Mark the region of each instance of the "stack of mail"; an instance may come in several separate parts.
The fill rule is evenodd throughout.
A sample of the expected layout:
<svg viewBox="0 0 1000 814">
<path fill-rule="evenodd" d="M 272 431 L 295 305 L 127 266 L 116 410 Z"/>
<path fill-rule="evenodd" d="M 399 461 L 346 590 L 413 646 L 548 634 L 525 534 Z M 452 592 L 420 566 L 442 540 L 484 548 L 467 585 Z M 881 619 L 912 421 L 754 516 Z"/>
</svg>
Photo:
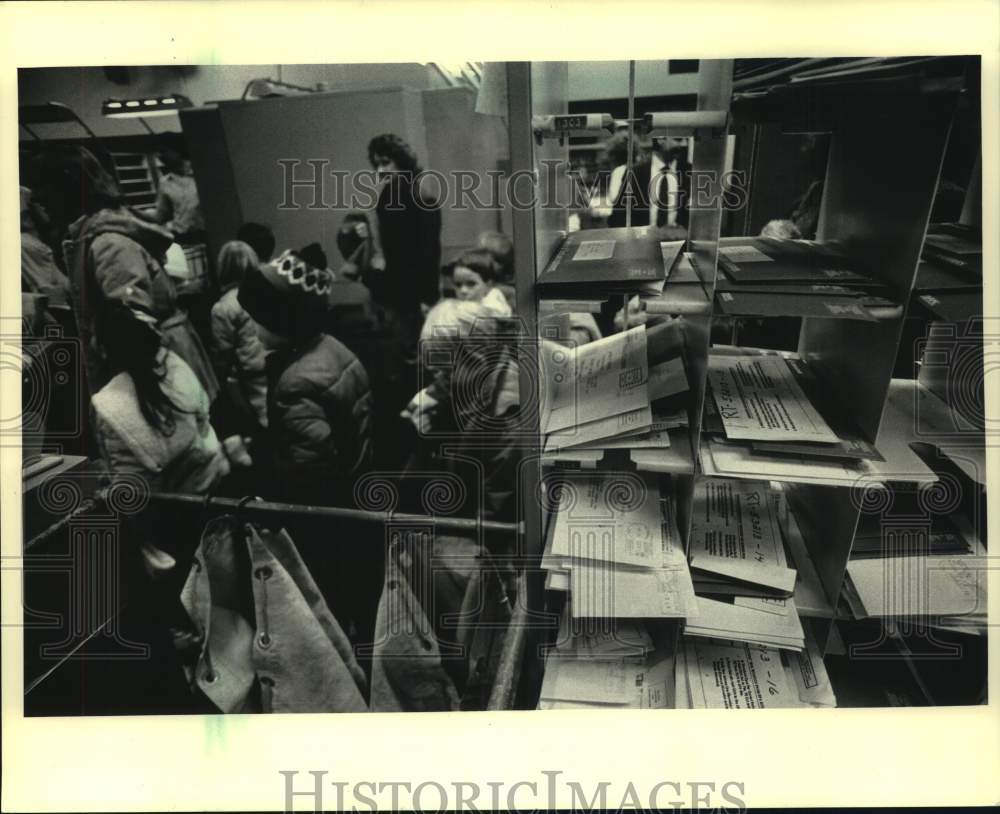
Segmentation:
<svg viewBox="0 0 1000 814">
<path fill-rule="evenodd" d="M 766 482 L 717 478 L 702 478 L 696 483 L 693 497 L 689 559 L 696 590 L 700 594 L 714 594 L 769 597 L 791 597 L 795 586 L 797 571 L 788 566 L 777 510 L 779 495 L 773 492 Z"/>
<path fill-rule="evenodd" d="M 982 278 L 982 234 L 968 226 L 958 224 L 937 224 L 928 229 L 921 255 L 927 260 L 932 261 L 942 267 L 953 269 L 969 278 Z"/>
<path fill-rule="evenodd" d="M 537 285 L 546 295 L 567 298 L 603 297 L 636 293 L 655 295 L 662 291 L 667 274 L 677 257 L 683 244 L 678 242 L 673 243 L 669 254 L 661 244 L 655 231 L 645 227 L 593 229 L 570 233 L 538 278 Z"/>
<path fill-rule="evenodd" d="M 674 397 L 687 392 L 688 384 L 684 363 L 679 355 L 650 366 L 648 362 L 646 327 L 640 326 L 555 354 L 546 376 L 552 386 L 541 416 L 542 430 L 546 437 L 544 451 L 550 453 L 572 450 L 580 452 L 617 448 L 630 449 L 670 447 L 669 431 L 687 425 L 687 415 Z M 653 402 L 660 402 L 655 411 Z"/>
<path fill-rule="evenodd" d="M 595 620 L 573 620 L 567 608 L 563 614 L 555 643 L 546 652 L 545 671 L 538 709 L 668 708 L 673 706 L 673 659 L 655 651 L 652 638 L 642 622 Z"/>
<path fill-rule="evenodd" d="M 547 587 L 557 590 L 570 590 L 572 617 L 593 619 L 686 618 L 697 611 L 691 576 L 674 517 L 672 501 L 662 495 L 658 479 L 640 477 L 634 473 L 610 473 L 600 476 L 573 473 L 565 475 L 560 482 L 547 484 L 557 503 L 541 565 L 550 571 Z"/>
<path fill-rule="evenodd" d="M 804 634 L 792 596 L 797 582 L 797 570 L 788 564 L 780 518 L 785 505 L 782 494 L 764 482 L 703 478 L 696 483 L 693 501 L 689 555 L 694 583 L 698 596 L 698 615 L 686 623 L 685 633 L 690 636 L 736 640 L 801 651 Z"/>
<path fill-rule="evenodd" d="M 709 357 L 709 394 L 706 398 L 703 429 L 707 442 L 702 445 L 702 463 L 705 473 L 716 475 L 744 476 L 811 483 L 856 483 L 859 477 L 874 470 L 873 464 L 884 460 L 882 453 L 853 429 L 834 398 L 801 361 L 768 354 L 738 354 L 716 353 Z M 818 402 L 838 422 L 835 429 L 815 407 Z"/>
<path fill-rule="evenodd" d="M 685 636 L 705 638 L 718 638 L 763 645 L 776 648 L 798 651 L 804 647 L 804 632 L 793 600 L 735 596 L 730 603 L 701 596 L 697 598 L 698 614 L 684 625 Z"/>
<path fill-rule="evenodd" d="M 856 617 L 926 617 L 933 626 L 970 632 L 984 632 L 987 619 L 987 580 L 990 564 L 984 550 L 980 548 L 981 555 L 944 556 L 940 555 L 886 557 L 851 560 L 848 565 L 844 596 Z"/>
<path fill-rule="evenodd" d="M 762 645 L 728 640 L 690 640 L 684 639 L 677 653 L 674 691 L 676 708 L 701 709 L 723 709 L 836 707 L 836 699 L 820 652 L 811 638 L 802 652 L 790 653 Z"/>
<path fill-rule="evenodd" d="M 875 321 L 887 309 L 898 309 L 898 305 L 890 299 L 891 290 L 884 284 L 875 280 L 835 246 L 807 240 L 788 240 L 769 238 L 729 238 L 720 243 L 718 264 L 721 271 L 716 284 L 716 300 L 723 313 L 739 316 L 800 316 Z"/>
</svg>

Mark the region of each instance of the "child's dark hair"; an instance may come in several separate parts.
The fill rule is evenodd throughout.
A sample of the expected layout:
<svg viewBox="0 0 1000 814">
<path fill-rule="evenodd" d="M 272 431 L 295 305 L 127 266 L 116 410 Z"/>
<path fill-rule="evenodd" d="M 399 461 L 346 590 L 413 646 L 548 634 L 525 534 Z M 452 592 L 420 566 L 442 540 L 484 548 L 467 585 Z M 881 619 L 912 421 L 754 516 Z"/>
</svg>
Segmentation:
<svg viewBox="0 0 1000 814">
<path fill-rule="evenodd" d="M 276 244 L 274 235 L 270 227 L 263 224 L 252 222 L 248 222 L 239 227 L 236 238 L 250 246 L 256 253 L 260 262 L 268 262 L 272 258 Z"/>
<path fill-rule="evenodd" d="M 162 385 L 166 372 L 163 360 L 159 358 L 162 339 L 156 327 L 141 317 L 123 302 L 115 301 L 105 308 L 97 325 L 102 345 L 113 374 L 124 372 L 130 376 L 133 382 L 140 410 L 144 418 L 158 431 L 166 436 L 172 435 L 176 427 L 173 413 L 180 410 L 164 391 Z"/>
<path fill-rule="evenodd" d="M 380 155 L 390 158 L 399 170 L 404 172 L 417 173 L 420 169 L 417 157 L 411 146 L 395 134 L 385 133 L 372 138 L 368 145 L 368 157 L 370 165 L 375 166 L 375 156 Z"/>
<path fill-rule="evenodd" d="M 491 252 L 486 249 L 481 248 L 466 250 L 458 256 L 452 265 L 452 276 L 457 267 L 464 267 L 476 273 L 486 282 L 494 282 L 497 278 L 499 271 L 499 267 Z"/>
<path fill-rule="evenodd" d="M 170 147 L 164 147 L 159 154 L 159 159 L 164 168 L 165 172 L 177 175 L 183 175 L 185 171 L 185 157 L 177 150 Z"/>
</svg>

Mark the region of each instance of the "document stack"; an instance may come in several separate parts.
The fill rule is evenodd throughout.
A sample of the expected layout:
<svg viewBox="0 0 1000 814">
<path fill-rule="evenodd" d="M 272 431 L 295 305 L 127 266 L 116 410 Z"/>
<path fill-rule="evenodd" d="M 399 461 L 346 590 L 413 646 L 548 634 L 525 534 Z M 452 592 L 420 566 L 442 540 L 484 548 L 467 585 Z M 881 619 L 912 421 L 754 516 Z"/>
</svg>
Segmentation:
<svg viewBox="0 0 1000 814">
<path fill-rule="evenodd" d="M 987 617 L 986 590 L 989 562 L 986 556 L 915 555 L 852 560 L 848 565 L 844 596 L 855 618 L 922 618 L 931 626 L 974 634 L 985 634 Z"/>
<path fill-rule="evenodd" d="M 716 300 L 722 312 L 730 315 L 785 316 L 789 315 L 874 321 L 901 313 L 887 286 L 873 279 L 857 263 L 834 246 L 813 241 L 769 238 L 733 238 L 720 242 L 718 265 L 721 272 L 716 281 Z"/>
<path fill-rule="evenodd" d="M 683 242 L 661 244 L 654 231 L 647 227 L 596 229 L 574 232 L 569 235 L 549 264 L 538 277 L 537 286 L 546 295 L 564 297 L 568 299 L 593 297 L 594 291 L 599 289 L 605 296 L 638 294 L 655 297 L 662 292 L 666 277 L 680 253 Z"/>
<path fill-rule="evenodd" d="M 869 471 L 869 462 L 885 460 L 877 448 L 858 434 L 836 410 L 837 400 L 823 391 L 819 382 L 801 361 L 776 355 L 715 353 L 709 359 L 708 388 L 703 429 L 707 442 L 702 448 L 702 466 L 708 475 L 755 477 L 810 483 L 851 485 Z M 815 403 L 822 403 L 837 431 L 815 407 Z"/>
<path fill-rule="evenodd" d="M 791 653 L 763 645 L 737 641 L 715 640 L 685 640 L 679 650 L 676 659 L 674 696 L 676 708 L 697 709 L 742 709 L 765 708 L 836 707 L 837 703 L 820 651 L 811 638 L 801 652 Z"/>
<path fill-rule="evenodd" d="M 915 296 L 932 317 L 950 323 L 962 323 L 983 313 L 982 290 L 982 249 L 981 234 L 969 227 L 957 224 L 938 224 L 932 226 L 926 237 L 914 287 Z"/>
<path fill-rule="evenodd" d="M 696 483 L 693 503 L 689 555 L 699 614 L 685 624 L 684 635 L 690 637 L 727 639 L 798 651 L 803 648 L 805 636 L 793 597 L 797 573 L 788 563 L 779 522 L 777 505 L 781 495 L 772 492 L 765 482 L 704 478 Z"/>
<path fill-rule="evenodd" d="M 928 231 L 922 252 L 923 258 L 967 274 L 982 277 L 982 245 L 981 234 L 971 227 L 959 224 L 934 224 Z"/>
<path fill-rule="evenodd" d="M 600 476 L 568 473 L 548 482 L 549 498 L 555 505 L 541 566 L 549 570 L 546 587 L 566 594 L 557 642 L 547 652 L 540 708 L 590 707 L 672 707 L 674 657 L 669 651 L 654 648 L 648 625 L 654 620 L 683 620 L 697 611 L 694 590 L 674 517 L 672 499 L 663 493 L 670 481 L 628 473 L 607 473 Z"/>
<path fill-rule="evenodd" d="M 562 615 L 557 640 L 545 653 L 545 672 L 538 709 L 560 709 L 673 708 L 674 658 L 656 649 L 649 631 L 641 621 L 572 619 L 567 607 Z"/>
<path fill-rule="evenodd" d="M 671 445 L 669 431 L 688 425 L 687 413 L 683 408 L 683 395 L 689 389 L 683 360 L 678 354 L 650 366 L 645 325 L 640 326 L 554 355 L 553 368 L 546 376 L 554 385 L 541 419 L 545 438 L 544 452 L 550 455 L 564 451 L 582 452 L 615 449 L 668 449 Z"/>
<path fill-rule="evenodd" d="M 591 475 L 568 473 L 559 480 L 549 482 L 550 497 L 557 503 L 541 565 L 548 570 L 547 588 L 569 592 L 572 619 L 683 619 L 697 612 L 693 583 L 674 518 L 672 499 L 663 496 L 658 478 L 642 478 L 634 473 Z"/>
</svg>

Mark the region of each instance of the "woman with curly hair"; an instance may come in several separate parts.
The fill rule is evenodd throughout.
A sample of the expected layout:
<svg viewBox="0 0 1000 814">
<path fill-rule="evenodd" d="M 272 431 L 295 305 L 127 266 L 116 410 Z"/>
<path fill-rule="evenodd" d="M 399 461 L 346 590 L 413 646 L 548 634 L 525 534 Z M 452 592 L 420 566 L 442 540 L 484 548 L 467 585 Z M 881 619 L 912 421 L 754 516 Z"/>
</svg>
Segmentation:
<svg viewBox="0 0 1000 814">
<path fill-rule="evenodd" d="M 378 246 L 382 259 L 375 262 L 376 268 L 384 263 L 384 268 L 376 273 L 370 284 L 376 301 L 393 308 L 408 311 L 419 310 L 419 305 L 431 306 L 436 300 L 441 251 L 440 244 L 441 215 L 433 185 L 424 173 L 411 146 L 394 134 L 382 134 L 372 139 L 368 146 L 368 159 L 378 177 L 379 195 L 375 210 L 377 222 Z"/>
<path fill-rule="evenodd" d="M 394 133 L 377 135 L 368 143 L 368 158 L 379 180 L 379 194 L 371 222 L 376 249 L 364 281 L 370 289 L 391 337 L 391 370 L 386 371 L 388 386 L 387 399 L 381 404 L 387 425 L 379 428 L 380 437 L 390 436 L 381 449 L 391 457 L 379 463 L 400 465 L 403 460 L 390 460 L 394 450 L 402 449 L 405 439 L 395 418 L 417 388 L 416 349 L 424 313 L 437 301 L 441 258 L 441 215 L 437 192 L 422 171 L 413 149 Z"/>
</svg>

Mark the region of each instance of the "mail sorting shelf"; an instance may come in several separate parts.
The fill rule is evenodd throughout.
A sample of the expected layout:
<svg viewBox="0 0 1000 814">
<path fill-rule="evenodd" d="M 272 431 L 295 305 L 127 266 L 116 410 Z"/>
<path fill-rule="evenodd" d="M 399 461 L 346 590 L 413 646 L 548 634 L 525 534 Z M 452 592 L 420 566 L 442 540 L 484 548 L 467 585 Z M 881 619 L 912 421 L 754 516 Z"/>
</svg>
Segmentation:
<svg viewBox="0 0 1000 814">
<path fill-rule="evenodd" d="M 802 527 L 803 537 L 824 589 L 828 619 L 834 619 L 859 517 L 887 481 L 934 482 L 937 476 L 909 447 L 904 416 L 888 400 L 891 377 L 917 267 L 961 78 L 864 82 L 806 88 L 781 86 L 766 93 L 734 98 L 733 111 L 737 130 L 777 124 L 787 133 L 829 133 L 831 141 L 816 239 L 841 246 L 848 255 L 862 261 L 874 278 L 886 286 L 891 302 L 862 313 L 849 309 L 819 318 L 813 302 L 789 302 L 784 316 L 803 317 L 796 355 L 838 396 L 861 435 L 884 454 L 885 462 L 871 462 L 853 483 L 834 478 L 806 483 L 785 476 L 790 505 Z M 765 173 L 779 171 L 775 166 L 751 166 L 750 195 L 755 184 L 767 183 Z M 738 292 L 724 310 L 729 317 L 741 315 Z M 716 348 L 713 353 L 761 353 L 759 349 Z M 722 238 L 722 246 L 746 245 L 748 238 Z M 702 446 L 702 471 L 714 469 Z M 754 475 L 715 471 L 719 474 L 750 478 Z M 767 477 L 765 460 L 757 477 Z M 715 300 L 718 307 L 721 290 L 717 282 Z M 764 316 L 751 307 L 746 315 Z M 777 315 L 771 302 L 766 314 Z"/>
<path fill-rule="evenodd" d="M 712 189 L 703 189 L 690 208 L 688 236 L 672 268 L 663 269 L 669 276 L 660 296 L 641 298 L 638 319 L 647 323 L 648 362 L 651 366 L 676 354 L 681 358 L 688 381 L 688 428 L 669 431 L 670 448 L 602 451 L 599 442 L 586 450 L 565 449 L 543 455 L 545 465 L 604 471 L 626 468 L 652 473 L 692 476 L 696 466 L 711 308 L 711 298 L 720 221 L 721 181 L 725 163 L 726 139 L 725 129 L 731 80 L 731 60 L 711 60 L 700 63 L 698 111 L 655 115 L 649 121 L 658 136 L 683 136 L 693 139 L 693 173 L 712 180 Z M 609 304 L 621 309 L 623 330 L 630 328 L 630 295 L 609 295 L 596 283 L 586 299 L 568 300 L 560 297 L 557 286 L 546 290 L 534 287 L 536 275 L 550 262 L 548 254 L 538 254 L 518 278 L 518 284 L 534 292 L 532 306 L 538 309 L 539 322 L 546 316 L 576 311 L 596 313 Z M 557 104 L 561 100 L 557 81 L 550 81 L 539 95 L 543 103 Z M 566 234 L 565 230 L 546 237 L 553 253 Z M 626 225 L 630 222 L 632 199 L 625 197 Z M 635 119 L 629 118 L 631 142 L 637 136 Z M 687 522 L 686 500 L 681 500 L 682 526 Z M 540 233 L 535 240 L 541 246 L 545 241 Z M 667 256 L 669 243 L 663 242 L 663 253 Z M 554 109 L 533 112 L 559 113 Z"/>
<path fill-rule="evenodd" d="M 654 364 L 664 345 L 679 350 L 688 382 L 688 429 L 670 433 L 669 449 L 615 451 L 610 455 L 600 450 L 574 453 L 568 450 L 542 457 L 543 464 L 591 470 L 607 475 L 623 466 L 629 470 L 669 476 L 676 499 L 679 530 L 686 547 L 698 453 L 721 210 L 721 194 L 727 142 L 725 126 L 731 91 L 732 62 L 728 60 L 704 60 L 699 63 L 698 111 L 651 122 L 664 134 L 694 138 L 693 169 L 712 183 L 691 206 L 685 251 L 659 296 L 647 299 L 640 306 L 647 317 L 649 364 Z M 599 285 L 582 300 L 569 301 L 536 288 L 536 280 L 567 235 L 568 212 L 549 206 L 539 211 L 514 212 L 515 270 L 520 314 L 530 314 L 535 330 L 543 337 L 543 318 L 572 311 L 597 313 L 609 303 L 624 310 L 623 329 L 629 328 L 629 298 L 602 292 Z M 531 172 L 539 160 L 567 160 L 567 153 L 552 141 L 533 144 L 530 136 L 531 114 L 550 116 L 566 113 L 568 93 L 565 63 L 542 63 L 515 67 L 508 71 L 512 169 Z M 668 623 L 660 637 L 666 651 L 672 650 L 678 626 Z M 536 669 L 531 672 L 536 696 L 542 668 L 537 659 L 529 662 Z M 630 144 L 635 142 L 635 118 L 629 115 Z M 626 227 L 631 223 L 631 200 L 626 200 Z M 544 600 L 534 592 L 532 607 L 541 607 Z M 541 536 L 541 527 L 536 525 L 531 534 Z M 542 201 L 552 190 L 539 190 Z M 630 84 L 630 102 L 635 91 Z"/>
<path fill-rule="evenodd" d="M 159 522 L 176 523 L 186 514 L 186 543 L 172 550 L 182 570 L 185 559 L 180 549 L 191 554 L 201 526 L 213 513 L 234 513 L 249 520 L 303 518 L 333 524 L 339 521 L 417 526 L 460 535 L 520 535 L 524 525 L 466 518 L 444 517 L 172 493 L 151 493 L 144 508 L 142 493 L 132 483 L 113 484 L 79 500 L 74 508 L 24 544 L 26 649 L 25 707 L 26 715 L 79 714 L 145 714 L 205 711 L 185 707 L 184 695 L 164 677 L 140 672 L 144 663 L 150 671 L 177 672 L 173 663 L 146 640 L 129 641 L 129 614 L 138 608 L 140 613 L 149 613 L 144 592 L 136 590 L 132 578 L 139 574 L 122 568 L 118 542 L 122 516 L 148 512 L 161 512 Z M 524 598 L 527 590 L 524 570 L 517 571 L 512 585 L 500 587 L 490 580 L 487 600 L 505 604 L 509 618 L 499 643 L 479 678 L 490 682 L 486 709 L 512 709 L 518 702 L 518 691 L 530 620 Z M 72 572 L 75 582 L 66 593 L 44 584 L 47 575 Z M 107 567 L 113 578 L 92 596 L 87 596 L 87 577 L 100 578 L 97 567 Z M 49 484 L 49 494 L 77 494 L 73 482 Z M 169 698 L 134 697 L 153 684 Z M 51 642 L 30 632 L 49 629 L 67 638 Z M 102 682 L 100 699 L 88 698 L 87 683 Z M 125 681 L 115 679 L 115 666 L 128 671 Z M 111 645 L 115 653 L 98 651 L 102 642 Z M 87 606 L 83 618 L 71 609 Z M 140 625 L 141 634 L 149 634 L 148 625 Z M 66 620 L 70 620 L 74 630 L 64 630 Z M 488 567 L 499 576 L 494 560 Z M 514 566 L 524 564 L 514 557 Z"/>
<path fill-rule="evenodd" d="M 935 77 L 926 81 L 912 80 L 801 88 L 738 100 L 733 107 L 735 118 L 779 122 L 791 132 L 831 132 L 831 145 L 817 239 L 843 244 L 849 253 L 865 258 L 891 293 L 891 305 L 861 319 L 807 317 L 802 324 L 798 355 L 829 387 L 839 391 L 863 437 L 881 447 L 892 446 L 905 455 L 892 421 L 882 419 L 905 310 L 928 217 L 960 79 Z M 789 503 L 812 550 L 823 589 L 823 601 L 816 603 L 819 618 L 833 619 L 859 515 L 855 484 L 819 483 L 787 483 Z M 715 301 L 715 259 L 695 266 L 710 271 L 705 287 L 707 301 Z M 715 252 L 718 239 L 696 244 L 693 228 L 689 247 Z M 695 461 L 705 463 L 698 435 L 693 444 Z M 914 476 L 919 480 L 928 478 L 926 466 Z M 862 490 L 879 488 L 871 477 Z M 663 292 L 669 300 L 669 281 Z M 890 474 L 908 478 L 907 472 Z"/>
</svg>

